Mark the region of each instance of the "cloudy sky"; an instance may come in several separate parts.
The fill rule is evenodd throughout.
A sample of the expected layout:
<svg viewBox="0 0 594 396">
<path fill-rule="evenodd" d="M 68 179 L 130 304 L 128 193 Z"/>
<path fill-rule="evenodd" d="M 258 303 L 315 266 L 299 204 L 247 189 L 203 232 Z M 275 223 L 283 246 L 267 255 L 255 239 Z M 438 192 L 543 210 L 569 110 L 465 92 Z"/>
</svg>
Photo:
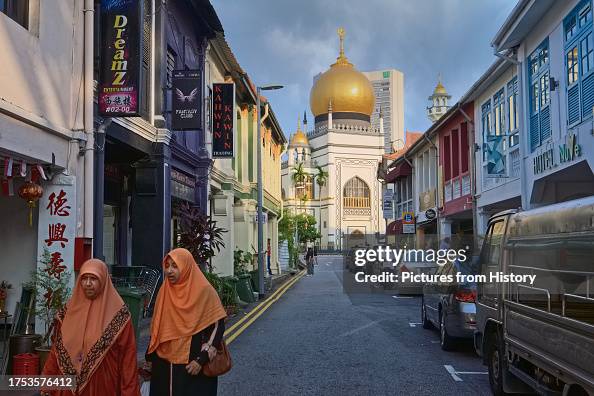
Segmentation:
<svg viewBox="0 0 594 396">
<path fill-rule="evenodd" d="M 313 120 L 309 108 L 309 95 L 314 75 L 327 69 L 338 55 L 337 27 L 343 26 L 346 30 L 345 51 L 350 61 L 361 71 L 394 68 L 403 72 L 405 81 L 404 103 L 405 113 L 405 130 L 425 131 L 430 124 L 426 116 L 427 97 L 431 94 L 436 82 L 438 73 L 442 74 L 443 83 L 455 102 L 488 67 L 495 60 L 489 43 L 518 0 L 245 0 L 211 0 L 222 22 L 227 39 L 239 62 L 256 84 L 281 84 L 285 86 L 283 90 L 266 93 L 287 136 L 295 131 L 298 117 L 307 109 L 309 121 Z"/>
</svg>

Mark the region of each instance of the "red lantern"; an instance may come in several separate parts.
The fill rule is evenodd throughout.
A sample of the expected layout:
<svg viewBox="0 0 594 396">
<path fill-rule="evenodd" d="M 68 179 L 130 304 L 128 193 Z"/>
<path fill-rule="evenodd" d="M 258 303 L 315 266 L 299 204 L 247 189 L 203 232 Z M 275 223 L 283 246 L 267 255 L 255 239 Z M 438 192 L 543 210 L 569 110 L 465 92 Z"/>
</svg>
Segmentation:
<svg viewBox="0 0 594 396">
<path fill-rule="evenodd" d="M 21 198 L 27 201 L 29 208 L 29 225 L 32 226 L 32 211 L 35 206 L 36 202 L 40 199 L 43 194 L 43 188 L 39 185 L 33 182 L 29 181 L 20 186 L 18 193 Z"/>
</svg>

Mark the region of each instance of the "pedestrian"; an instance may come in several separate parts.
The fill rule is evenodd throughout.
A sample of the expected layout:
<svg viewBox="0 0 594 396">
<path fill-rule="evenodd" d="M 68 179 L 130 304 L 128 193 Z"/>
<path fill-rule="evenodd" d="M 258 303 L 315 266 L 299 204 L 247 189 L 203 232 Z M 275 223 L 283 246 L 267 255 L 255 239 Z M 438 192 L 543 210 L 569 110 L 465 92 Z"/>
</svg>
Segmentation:
<svg viewBox="0 0 594 396">
<path fill-rule="evenodd" d="M 307 276 L 313 276 L 314 272 L 314 267 L 313 265 L 314 261 L 313 248 L 309 247 L 307 251 L 306 256 L 307 272 Z"/>
<path fill-rule="evenodd" d="M 216 348 L 220 348 L 224 330 L 224 320 L 226 313 L 216 292 L 197 265 L 191 253 L 187 249 L 177 248 L 168 253 L 163 262 L 163 272 L 166 277 L 157 295 L 151 327 L 151 336 L 146 358 L 151 374 L 150 396 L 217 395 L 218 377 L 207 377 L 201 370 L 216 354 Z"/>
<path fill-rule="evenodd" d="M 449 236 L 446 236 L 442 241 L 439 247 L 440 250 L 448 250 L 450 247 L 450 242 L 451 240 Z"/>
<path fill-rule="evenodd" d="M 271 240 L 269 237 L 267 240 L 267 268 L 269 276 L 272 276 L 271 265 Z"/>
<path fill-rule="evenodd" d="M 69 389 L 62 390 L 42 391 L 41 395 L 64 396 L 68 395 L 87 396 L 100 395 L 139 396 L 140 392 L 137 369 L 136 344 L 134 331 L 129 310 L 113 286 L 105 263 L 97 259 L 86 260 L 82 266 L 71 297 L 62 310 L 58 314 L 54 323 L 53 344 L 41 375 L 67 375 L 76 377 L 76 388 L 74 392 Z"/>
</svg>

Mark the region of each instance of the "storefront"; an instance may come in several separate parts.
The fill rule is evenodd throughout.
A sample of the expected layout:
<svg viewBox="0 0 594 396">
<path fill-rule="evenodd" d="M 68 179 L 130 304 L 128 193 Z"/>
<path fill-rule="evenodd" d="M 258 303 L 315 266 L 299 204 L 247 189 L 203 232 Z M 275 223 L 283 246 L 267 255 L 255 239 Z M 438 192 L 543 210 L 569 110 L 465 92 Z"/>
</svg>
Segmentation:
<svg viewBox="0 0 594 396">
<path fill-rule="evenodd" d="M 104 149 L 103 177 L 96 177 L 96 184 L 103 183 L 103 202 L 99 202 L 97 196 L 95 210 L 103 214 L 102 221 L 95 221 L 95 241 L 94 248 L 95 256 L 104 258 L 107 264 L 121 266 L 147 266 L 160 269 L 162 259 L 170 247 L 170 209 L 169 186 L 165 181 L 169 179 L 169 147 L 162 143 L 155 143 L 126 128 L 120 123 L 115 121 L 107 128 Z"/>
</svg>

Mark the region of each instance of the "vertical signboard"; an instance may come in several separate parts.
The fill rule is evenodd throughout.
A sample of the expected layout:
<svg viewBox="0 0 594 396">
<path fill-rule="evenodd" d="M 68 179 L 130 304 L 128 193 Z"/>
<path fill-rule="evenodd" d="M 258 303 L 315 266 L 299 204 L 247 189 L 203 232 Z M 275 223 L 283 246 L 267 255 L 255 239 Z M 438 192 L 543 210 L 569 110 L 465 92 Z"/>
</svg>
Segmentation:
<svg viewBox="0 0 594 396">
<path fill-rule="evenodd" d="M 495 178 L 506 177 L 506 169 L 504 149 L 503 145 L 504 141 L 507 137 L 506 135 L 489 135 L 486 139 L 485 147 L 487 164 L 487 172 L 486 177 Z"/>
<path fill-rule="evenodd" d="M 100 81 L 98 97 L 99 113 L 104 116 L 115 117 L 137 116 L 139 112 L 139 94 L 141 62 L 140 51 L 142 47 L 141 28 L 143 20 L 141 11 L 142 7 L 138 0 L 101 0 L 101 56 Z"/>
<path fill-rule="evenodd" d="M 44 185 L 44 193 L 39 202 L 38 237 L 38 246 L 37 250 L 38 268 L 43 269 L 48 275 L 60 279 L 66 272 L 71 274 L 69 287 L 73 288 L 74 281 L 74 254 L 76 230 L 76 191 L 75 178 L 71 176 L 60 175 L 55 177 L 52 183 Z M 49 263 L 43 264 L 39 262 L 42 258 L 45 251 L 49 253 Z M 42 322 L 37 322 L 39 326 L 43 328 Z M 46 300 L 52 296 L 45 295 Z"/>
<path fill-rule="evenodd" d="M 405 211 L 402 216 L 403 234 L 413 234 L 416 232 L 415 227 L 415 217 L 414 212 L 411 212 Z"/>
<path fill-rule="evenodd" d="M 383 198 L 383 218 L 386 219 L 393 219 L 394 217 L 394 211 L 393 204 L 394 194 L 392 190 L 388 189 L 384 191 Z"/>
<path fill-rule="evenodd" d="M 172 74 L 172 115 L 171 124 L 173 130 L 202 130 L 201 119 L 202 89 L 201 74 L 201 70 L 175 70 Z"/>
<path fill-rule="evenodd" d="M 212 102 L 212 121 L 213 143 L 213 158 L 232 158 L 234 155 L 234 115 L 234 83 L 213 83 Z"/>
</svg>

